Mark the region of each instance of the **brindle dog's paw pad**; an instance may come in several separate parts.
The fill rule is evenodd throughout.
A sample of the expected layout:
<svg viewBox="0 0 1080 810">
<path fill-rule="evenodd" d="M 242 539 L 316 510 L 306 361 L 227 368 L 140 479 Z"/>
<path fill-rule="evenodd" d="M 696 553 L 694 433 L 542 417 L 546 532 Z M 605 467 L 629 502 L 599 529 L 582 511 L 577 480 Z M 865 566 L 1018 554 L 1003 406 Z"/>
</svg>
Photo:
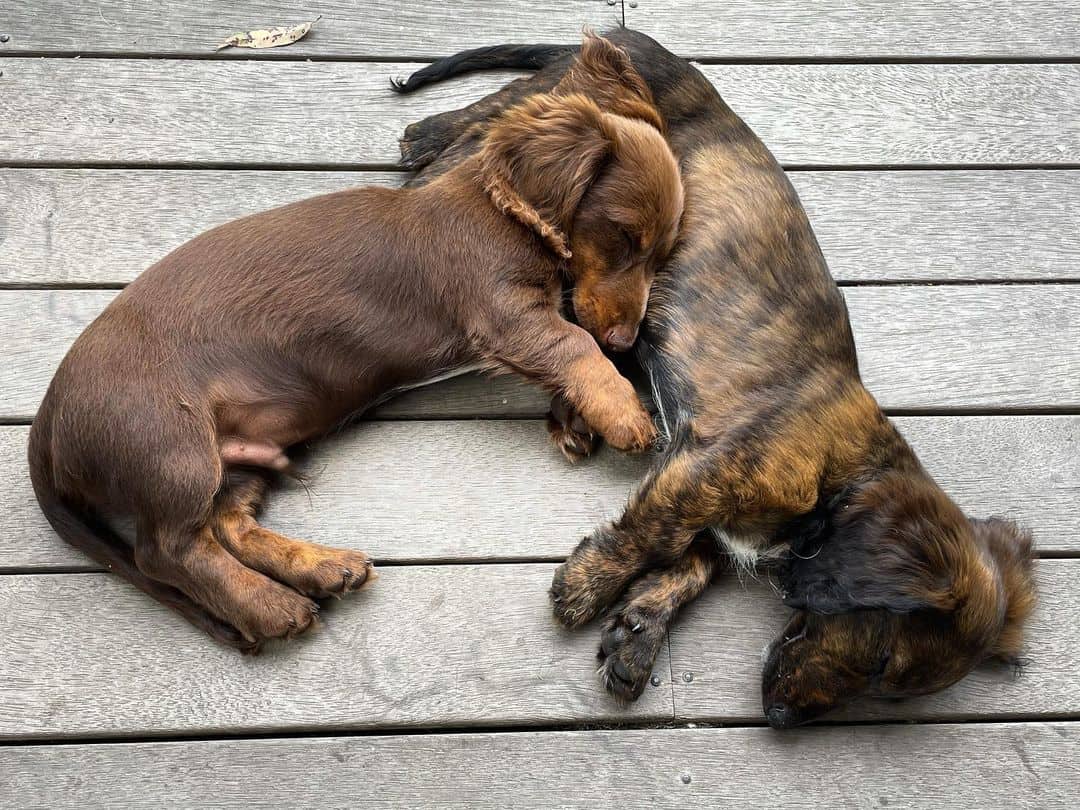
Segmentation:
<svg viewBox="0 0 1080 810">
<path fill-rule="evenodd" d="M 632 701 L 641 696 L 648 682 L 655 659 L 664 641 L 665 625 L 659 618 L 643 610 L 623 607 L 612 612 L 604 623 L 598 655 L 600 662 L 599 674 L 607 691 L 622 701 Z"/>
</svg>

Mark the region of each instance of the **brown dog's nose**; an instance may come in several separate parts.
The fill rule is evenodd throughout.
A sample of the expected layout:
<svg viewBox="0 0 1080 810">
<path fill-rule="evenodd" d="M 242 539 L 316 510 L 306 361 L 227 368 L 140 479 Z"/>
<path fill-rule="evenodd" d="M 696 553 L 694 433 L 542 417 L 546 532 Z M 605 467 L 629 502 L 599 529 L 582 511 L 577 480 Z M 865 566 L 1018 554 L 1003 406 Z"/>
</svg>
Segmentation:
<svg viewBox="0 0 1080 810">
<path fill-rule="evenodd" d="M 629 350 L 632 346 L 636 338 L 636 329 L 623 325 L 617 325 L 609 329 L 605 336 L 605 342 L 608 347 L 614 351 L 620 352 Z"/>
</svg>

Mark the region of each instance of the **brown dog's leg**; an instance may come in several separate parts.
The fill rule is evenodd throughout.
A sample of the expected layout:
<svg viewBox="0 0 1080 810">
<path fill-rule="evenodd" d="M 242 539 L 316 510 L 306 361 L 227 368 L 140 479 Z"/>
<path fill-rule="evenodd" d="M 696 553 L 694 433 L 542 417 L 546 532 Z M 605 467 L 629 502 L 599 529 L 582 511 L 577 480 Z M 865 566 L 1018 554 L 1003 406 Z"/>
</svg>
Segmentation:
<svg viewBox="0 0 1080 810">
<path fill-rule="evenodd" d="M 611 610 L 604 621 L 599 656 L 601 661 L 600 676 L 607 690 L 622 700 L 636 700 L 644 690 L 657 655 L 665 639 L 668 627 L 682 607 L 700 595 L 709 584 L 720 558 L 712 538 L 700 536 L 691 545 L 687 551 L 673 566 L 648 573 L 630 586 L 621 603 Z"/>
<path fill-rule="evenodd" d="M 574 463 L 592 454 L 599 446 L 599 438 L 579 415 L 560 394 L 552 399 L 550 412 L 547 416 L 547 428 L 553 443 L 570 462 Z"/>
<path fill-rule="evenodd" d="M 650 567 L 670 565 L 683 556 L 697 533 L 712 524 L 718 494 L 707 485 L 699 468 L 701 459 L 688 451 L 668 459 L 661 469 L 649 476 L 633 496 L 624 514 L 612 526 L 599 529 L 581 541 L 564 564 L 556 570 L 550 591 L 556 616 L 566 627 L 574 627 L 587 623 L 618 598 L 630 582 Z"/>
<path fill-rule="evenodd" d="M 242 477 L 230 475 L 230 484 L 215 511 L 214 525 L 217 538 L 228 552 L 244 565 L 316 599 L 340 595 L 356 590 L 373 579 L 371 558 L 361 552 L 335 549 L 291 539 L 264 528 L 256 522 L 255 516 L 266 490 L 266 480 L 256 475 Z"/>
<path fill-rule="evenodd" d="M 137 567 L 133 547 L 104 523 L 80 532 L 72 531 L 66 535 L 69 540 L 96 562 L 132 584 L 137 588 L 166 606 L 221 643 L 245 653 L 258 653 L 258 643 L 249 641 L 234 627 L 219 620 L 177 589 L 148 577 Z"/>
<path fill-rule="evenodd" d="M 601 351 L 593 337 L 583 329 L 564 320 L 556 313 L 545 311 L 543 315 L 528 315 L 518 312 L 505 313 L 506 321 L 517 326 L 513 332 L 493 336 L 491 343 L 499 347 L 495 359 L 561 393 L 571 409 L 580 413 L 587 425 L 597 430 L 610 445 L 621 450 L 639 453 L 652 446 L 657 434 L 651 417 L 640 401 L 633 386 Z"/>
<path fill-rule="evenodd" d="M 217 542 L 209 525 L 196 530 L 159 526 L 149 529 L 140 529 L 135 556 L 139 570 L 147 576 L 175 587 L 224 621 L 238 629 L 247 641 L 255 645 L 268 638 L 292 637 L 317 624 L 318 605 L 297 592 L 242 565 Z"/>
</svg>

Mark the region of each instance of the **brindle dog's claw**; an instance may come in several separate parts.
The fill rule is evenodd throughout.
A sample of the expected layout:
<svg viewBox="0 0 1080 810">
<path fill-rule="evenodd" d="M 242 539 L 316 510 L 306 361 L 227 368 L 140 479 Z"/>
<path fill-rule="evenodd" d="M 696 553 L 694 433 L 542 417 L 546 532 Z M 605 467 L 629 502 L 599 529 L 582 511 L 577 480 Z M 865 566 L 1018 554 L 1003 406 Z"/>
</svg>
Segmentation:
<svg viewBox="0 0 1080 810">
<path fill-rule="evenodd" d="M 599 673 L 606 690 L 619 700 L 629 702 L 639 698 L 649 681 L 654 661 L 664 640 L 666 627 L 659 617 L 645 615 L 641 610 L 623 606 L 611 612 L 605 622 L 598 658 L 601 662 Z"/>
</svg>

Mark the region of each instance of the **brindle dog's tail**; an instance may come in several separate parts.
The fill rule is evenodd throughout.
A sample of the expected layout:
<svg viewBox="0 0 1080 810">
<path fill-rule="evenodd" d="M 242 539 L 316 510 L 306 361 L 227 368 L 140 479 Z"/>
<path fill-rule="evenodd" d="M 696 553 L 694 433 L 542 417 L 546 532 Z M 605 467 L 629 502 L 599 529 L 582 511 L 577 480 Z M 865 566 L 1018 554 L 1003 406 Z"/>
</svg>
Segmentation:
<svg viewBox="0 0 1080 810">
<path fill-rule="evenodd" d="M 439 60 L 413 73 L 406 79 L 395 78 L 390 81 L 395 92 L 404 94 L 412 92 L 425 85 L 438 82 L 469 72 L 494 69 L 517 69 L 538 70 L 566 55 L 580 50 L 578 45 L 532 44 L 504 44 L 467 50 Z"/>
</svg>

